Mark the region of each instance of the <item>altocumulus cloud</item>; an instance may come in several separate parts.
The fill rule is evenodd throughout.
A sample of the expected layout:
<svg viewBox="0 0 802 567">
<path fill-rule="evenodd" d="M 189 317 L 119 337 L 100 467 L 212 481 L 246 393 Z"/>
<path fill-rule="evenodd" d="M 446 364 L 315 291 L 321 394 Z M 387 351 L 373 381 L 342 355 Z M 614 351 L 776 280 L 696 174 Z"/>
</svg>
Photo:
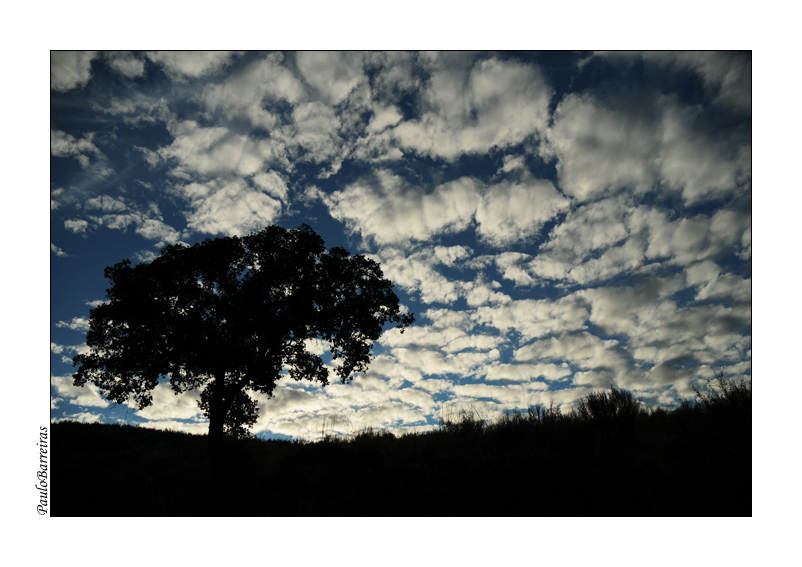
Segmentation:
<svg viewBox="0 0 802 567">
<path fill-rule="evenodd" d="M 198 242 L 209 237 L 240 236 L 274 223 L 291 228 L 307 222 L 332 246 L 341 246 L 376 260 L 417 323 L 403 334 L 388 330 L 377 343 L 370 368 L 348 385 L 334 382 L 326 388 L 282 378 L 272 397 L 253 395 L 261 411 L 255 433 L 309 437 L 327 433 L 350 434 L 366 426 L 403 431 L 432 429 L 442 414 L 472 405 L 486 416 L 551 401 L 566 410 L 594 388 L 625 387 L 648 403 L 668 404 L 712 378 L 711 366 L 751 380 L 751 54 L 734 52 L 630 53 L 283 53 L 177 52 L 54 52 L 51 58 L 51 267 L 51 337 L 53 418 L 116 421 L 126 414 L 90 389 L 71 386 L 68 355 L 84 351 L 90 309 L 104 293 L 103 268 L 125 258 L 148 263 L 167 245 Z M 168 385 L 158 385 L 151 408 L 129 411 L 128 420 L 143 426 L 205 432 L 206 423 L 197 407 L 197 392 L 174 396 Z M 326 342 L 313 341 L 307 346 L 334 369 Z"/>
</svg>

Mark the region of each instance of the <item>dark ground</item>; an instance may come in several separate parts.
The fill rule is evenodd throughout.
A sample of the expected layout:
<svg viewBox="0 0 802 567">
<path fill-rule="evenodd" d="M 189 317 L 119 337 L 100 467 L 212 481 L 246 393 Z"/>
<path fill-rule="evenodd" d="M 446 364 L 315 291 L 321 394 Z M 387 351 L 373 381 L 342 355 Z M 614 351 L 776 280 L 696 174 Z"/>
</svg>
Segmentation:
<svg viewBox="0 0 802 567">
<path fill-rule="evenodd" d="M 222 469 L 215 477 L 210 466 L 205 437 L 124 426 L 62 422 L 51 425 L 52 516 L 638 516 L 751 516 L 751 421 L 718 423 L 697 419 L 680 420 L 664 414 L 640 417 L 633 431 L 604 430 L 587 423 L 569 422 L 534 427 L 511 419 L 505 427 L 485 428 L 466 422 L 439 432 L 397 438 L 369 431 L 348 442 L 333 441 L 308 444 L 280 441 L 226 440 Z"/>
</svg>

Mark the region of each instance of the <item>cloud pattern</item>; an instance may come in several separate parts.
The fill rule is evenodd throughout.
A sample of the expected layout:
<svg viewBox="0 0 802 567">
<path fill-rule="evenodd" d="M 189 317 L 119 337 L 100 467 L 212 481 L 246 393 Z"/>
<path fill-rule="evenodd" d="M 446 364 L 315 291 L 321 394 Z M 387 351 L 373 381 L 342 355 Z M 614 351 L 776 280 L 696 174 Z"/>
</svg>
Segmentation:
<svg viewBox="0 0 802 567">
<path fill-rule="evenodd" d="M 100 117 L 79 128 L 51 120 L 51 162 L 60 168 L 51 180 L 52 263 L 79 262 L 74 248 L 117 231 L 141 238 L 136 252 L 121 252 L 148 262 L 163 245 L 223 235 L 242 235 L 272 223 L 295 227 L 303 221 L 336 235 L 348 248 L 377 260 L 419 322 L 404 334 L 389 330 L 379 340 L 370 369 L 351 384 L 318 387 L 282 380 L 272 399 L 255 396 L 262 410 L 254 431 L 315 438 L 325 421 L 332 432 L 347 434 L 368 426 L 405 431 L 431 429 L 445 408 L 470 404 L 485 415 L 552 401 L 566 409 L 592 389 L 619 385 L 656 404 L 687 396 L 720 366 L 727 374 L 751 376 L 751 55 L 734 53 L 597 53 L 572 55 L 569 83 L 559 73 L 566 68 L 534 54 L 410 53 L 55 52 L 51 57 L 52 101 L 78 101 Z M 204 430 L 192 396 L 158 390 L 153 408 L 135 413 L 145 426 Z M 74 391 L 66 377 L 53 377 L 53 399 L 96 412 L 105 405 L 90 391 Z M 77 311 L 52 323 L 61 332 L 86 332 L 86 313 Z M 77 348 L 51 343 L 53 356 Z M 118 87 L 92 90 L 98 82 Z"/>
</svg>

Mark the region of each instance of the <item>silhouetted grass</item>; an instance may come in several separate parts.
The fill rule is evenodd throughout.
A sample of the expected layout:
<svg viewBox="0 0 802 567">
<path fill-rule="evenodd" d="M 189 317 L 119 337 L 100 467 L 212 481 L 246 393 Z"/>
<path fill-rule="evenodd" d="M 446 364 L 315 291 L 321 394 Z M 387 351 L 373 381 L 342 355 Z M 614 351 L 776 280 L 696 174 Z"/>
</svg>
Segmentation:
<svg viewBox="0 0 802 567">
<path fill-rule="evenodd" d="M 227 439 L 224 445 L 224 468 L 220 482 L 212 482 L 205 437 L 111 425 L 63 423 L 52 424 L 52 511 L 55 516 L 213 516 L 217 515 L 300 516 L 751 516 L 751 385 L 718 376 L 692 400 L 684 400 L 673 410 L 645 408 L 625 390 L 592 393 L 578 403 L 575 412 L 563 414 L 555 407 L 535 406 L 488 421 L 472 408 L 444 414 L 437 431 L 395 437 L 392 433 L 368 428 L 347 440 L 328 437 L 318 443 Z"/>
</svg>

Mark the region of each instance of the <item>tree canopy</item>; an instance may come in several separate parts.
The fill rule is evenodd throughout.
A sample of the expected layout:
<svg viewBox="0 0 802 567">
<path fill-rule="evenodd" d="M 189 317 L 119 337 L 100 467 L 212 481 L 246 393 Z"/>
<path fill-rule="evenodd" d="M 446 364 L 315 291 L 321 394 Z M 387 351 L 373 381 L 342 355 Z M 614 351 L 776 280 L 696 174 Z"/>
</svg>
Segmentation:
<svg viewBox="0 0 802 567">
<path fill-rule="evenodd" d="M 132 398 L 140 410 L 152 404 L 152 391 L 165 376 L 176 394 L 200 388 L 200 408 L 210 421 L 209 439 L 225 434 L 243 435 L 256 420 L 258 410 L 248 391 L 271 395 L 285 368 L 291 378 L 329 384 L 329 371 L 320 356 L 310 351 L 310 338 L 326 341 L 335 363 L 335 373 L 344 384 L 369 365 L 373 345 L 389 321 L 402 330 L 415 321 L 413 313 L 402 313 L 392 284 L 375 261 L 336 246 L 327 250 L 321 237 L 305 224 L 296 230 L 273 226 L 245 236 L 208 239 L 192 246 L 168 245 L 153 262 L 134 265 L 127 259 L 105 269 L 105 276 L 110 282 L 106 302 L 91 310 L 87 338 L 88 352 L 74 357 L 74 385 L 94 384 L 110 400 L 121 404 Z"/>
</svg>

